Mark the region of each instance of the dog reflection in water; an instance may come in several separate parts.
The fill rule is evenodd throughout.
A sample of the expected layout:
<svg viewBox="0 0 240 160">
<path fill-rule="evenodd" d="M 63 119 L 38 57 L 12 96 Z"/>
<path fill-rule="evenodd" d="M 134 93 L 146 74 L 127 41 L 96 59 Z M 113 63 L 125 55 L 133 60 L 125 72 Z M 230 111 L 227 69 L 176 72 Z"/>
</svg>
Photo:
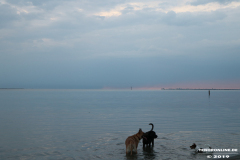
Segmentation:
<svg viewBox="0 0 240 160">
<path fill-rule="evenodd" d="M 126 148 L 126 155 L 130 150 L 131 152 L 131 156 L 132 154 L 133 149 L 137 154 L 137 148 L 140 140 L 141 140 L 144 133 L 140 127 L 139 132 L 133 135 L 128 137 L 125 142 Z"/>
</svg>

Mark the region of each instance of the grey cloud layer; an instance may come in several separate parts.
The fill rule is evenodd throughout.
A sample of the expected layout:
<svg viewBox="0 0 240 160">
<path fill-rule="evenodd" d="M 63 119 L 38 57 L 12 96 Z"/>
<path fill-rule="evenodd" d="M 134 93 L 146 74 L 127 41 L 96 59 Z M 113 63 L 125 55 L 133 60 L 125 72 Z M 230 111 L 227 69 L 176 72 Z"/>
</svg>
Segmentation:
<svg viewBox="0 0 240 160">
<path fill-rule="evenodd" d="M 122 15 L 109 17 L 99 16 L 94 13 L 108 11 L 128 1 L 116 1 L 108 3 L 107 1 L 42 1 L 37 3 L 23 0 L 19 1 L 10 0 L 5 4 L 0 4 L 0 66 L 1 80 L 0 87 L 40 87 L 81 88 L 124 87 L 132 85 L 141 86 L 170 85 L 174 83 L 196 81 L 223 81 L 240 79 L 240 75 L 236 68 L 239 68 L 240 34 L 239 7 L 222 9 L 209 12 L 182 12 L 178 13 L 172 10 L 165 12 L 149 7 L 140 10 L 136 10 L 130 5 L 119 11 Z M 165 7 L 176 6 L 171 1 L 158 3 Z M 198 5 L 201 1 L 194 1 L 191 5 Z M 218 3 L 225 4 L 224 0 Z M 181 0 L 176 2 L 180 4 Z"/>
</svg>

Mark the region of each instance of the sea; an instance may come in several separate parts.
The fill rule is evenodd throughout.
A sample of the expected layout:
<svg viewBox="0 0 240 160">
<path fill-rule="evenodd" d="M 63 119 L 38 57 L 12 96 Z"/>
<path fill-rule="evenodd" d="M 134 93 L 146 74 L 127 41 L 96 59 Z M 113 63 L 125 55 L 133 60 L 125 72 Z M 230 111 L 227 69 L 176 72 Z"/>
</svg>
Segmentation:
<svg viewBox="0 0 240 160">
<path fill-rule="evenodd" d="M 207 90 L 93 90 L 62 89 L 0 89 L 0 160 L 93 160 L 97 159 L 116 160 L 129 160 L 136 159 L 143 160 L 147 159 L 166 160 L 195 160 L 218 159 L 240 159 L 239 153 L 240 147 L 240 90 L 211 90 L 210 95 Z M 132 155 L 126 154 L 125 141 L 127 137 L 137 133 L 140 127 L 145 132 L 151 130 L 150 122 L 154 124 L 154 130 L 158 136 L 153 147 L 144 147 L 141 140 L 138 146 L 137 152 Z M 217 151 L 210 153 L 197 153 L 189 147 L 194 143 L 203 148 L 208 145 Z"/>
</svg>

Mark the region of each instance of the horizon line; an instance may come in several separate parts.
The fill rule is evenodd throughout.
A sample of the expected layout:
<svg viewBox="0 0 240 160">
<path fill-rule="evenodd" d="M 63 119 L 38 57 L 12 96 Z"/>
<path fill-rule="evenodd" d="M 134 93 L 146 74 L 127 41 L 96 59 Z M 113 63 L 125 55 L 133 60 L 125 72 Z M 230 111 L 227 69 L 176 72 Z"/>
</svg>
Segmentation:
<svg viewBox="0 0 240 160">
<path fill-rule="evenodd" d="M 105 88 L 0 88 L 2 90 L 9 90 L 7 89 L 11 90 L 15 90 L 14 89 L 18 90 L 18 89 L 22 90 L 23 89 L 27 90 L 30 89 L 28 90 L 34 89 L 45 90 L 49 89 L 50 90 L 136 90 L 134 91 L 139 90 L 240 90 L 240 88 L 166 88 L 144 87 L 139 87 L 133 88 L 135 87 L 123 88 L 107 87 L 103 87 Z"/>
</svg>

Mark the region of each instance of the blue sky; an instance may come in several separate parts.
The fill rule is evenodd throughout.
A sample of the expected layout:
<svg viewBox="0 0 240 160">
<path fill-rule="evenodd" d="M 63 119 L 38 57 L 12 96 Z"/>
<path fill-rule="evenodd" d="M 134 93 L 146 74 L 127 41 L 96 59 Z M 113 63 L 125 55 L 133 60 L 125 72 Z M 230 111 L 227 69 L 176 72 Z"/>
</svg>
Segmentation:
<svg viewBox="0 0 240 160">
<path fill-rule="evenodd" d="M 240 88 L 240 0 L 160 0 L 156 1 L 130 0 L 118 0 L 114 1 L 106 0 L 99 1 L 95 0 L 43 0 L 39 1 L 23 0 L 0 0 L 0 88 L 70 88 L 85 89 L 120 88 L 170 88 Z"/>
</svg>

